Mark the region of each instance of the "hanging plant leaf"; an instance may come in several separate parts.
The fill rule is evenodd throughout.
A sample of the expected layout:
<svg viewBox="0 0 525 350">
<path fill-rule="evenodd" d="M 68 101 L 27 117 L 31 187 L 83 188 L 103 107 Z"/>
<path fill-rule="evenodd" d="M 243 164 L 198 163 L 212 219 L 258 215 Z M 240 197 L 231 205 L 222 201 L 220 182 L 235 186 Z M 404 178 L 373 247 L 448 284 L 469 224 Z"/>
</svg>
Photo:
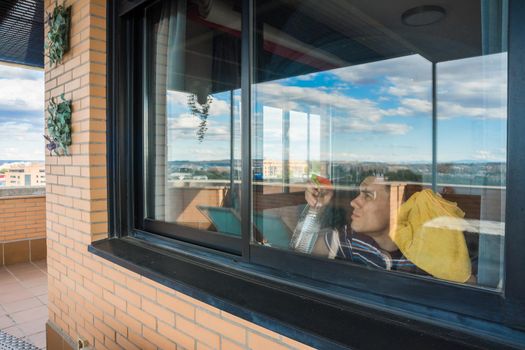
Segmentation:
<svg viewBox="0 0 525 350">
<path fill-rule="evenodd" d="M 190 94 L 188 97 L 188 106 L 192 114 L 200 119 L 198 130 L 196 132 L 199 143 L 203 141 L 207 130 L 207 121 L 209 114 L 209 110 L 213 101 L 212 97 L 208 95 L 206 103 L 202 104 L 202 105 L 198 103 L 196 94 Z"/>
<path fill-rule="evenodd" d="M 55 7 L 52 12 L 47 14 L 47 22 L 49 26 L 49 30 L 44 47 L 48 50 L 48 56 L 52 66 L 62 62 L 63 55 L 69 50 L 69 33 L 71 13 L 71 7 L 65 7 L 64 4 L 59 5 L 55 1 Z"/>
<path fill-rule="evenodd" d="M 69 155 L 68 148 L 71 144 L 71 100 L 66 100 L 63 93 L 60 96 L 62 102 L 57 102 L 53 96 L 51 99 L 47 109 L 48 113 L 47 126 L 49 136 L 44 136 L 49 143 L 46 146 L 50 153 L 53 152 L 57 155 Z M 62 149 L 62 153 L 58 151 Z"/>
</svg>

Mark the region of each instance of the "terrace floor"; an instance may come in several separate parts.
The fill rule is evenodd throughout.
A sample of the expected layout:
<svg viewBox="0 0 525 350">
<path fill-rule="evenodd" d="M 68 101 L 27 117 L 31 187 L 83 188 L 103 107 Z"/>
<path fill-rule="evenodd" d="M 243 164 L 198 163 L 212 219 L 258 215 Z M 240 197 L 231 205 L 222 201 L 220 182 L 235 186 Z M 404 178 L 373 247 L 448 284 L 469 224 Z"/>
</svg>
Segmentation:
<svg viewBox="0 0 525 350">
<path fill-rule="evenodd" d="M 48 318 L 47 301 L 48 288 L 47 283 L 47 268 L 45 259 L 40 261 L 24 263 L 0 267 L 0 330 L 11 335 L 18 337 L 40 348 L 45 349 L 46 345 L 46 340 L 45 325 Z"/>
</svg>

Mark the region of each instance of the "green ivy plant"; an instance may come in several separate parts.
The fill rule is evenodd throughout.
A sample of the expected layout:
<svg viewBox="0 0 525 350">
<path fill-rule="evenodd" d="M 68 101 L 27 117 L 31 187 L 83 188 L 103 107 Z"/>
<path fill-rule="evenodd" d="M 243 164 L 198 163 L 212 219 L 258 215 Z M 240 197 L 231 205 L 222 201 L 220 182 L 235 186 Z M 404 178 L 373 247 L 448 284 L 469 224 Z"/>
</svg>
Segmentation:
<svg viewBox="0 0 525 350">
<path fill-rule="evenodd" d="M 49 104 L 48 111 L 47 127 L 49 136 L 45 136 L 49 142 L 46 147 L 51 153 L 52 151 L 57 155 L 69 155 L 68 148 L 72 144 L 71 135 L 71 115 L 72 111 L 71 104 L 71 100 L 66 100 L 63 93 L 60 96 L 62 102 L 58 102 L 52 97 Z M 62 153 L 58 152 L 62 149 Z"/>
<path fill-rule="evenodd" d="M 44 46 L 48 51 L 48 55 L 51 65 L 55 65 L 62 62 L 63 55 L 69 50 L 69 33 L 71 13 L 71 7 L 65 7 L 64 4 L 58 5 L 55 1 L 55 7 L 52 12 L 47 14 L 47 22 L 49 25 L 49 31 L 47 35 L 47 39 Z"/>
</svg>

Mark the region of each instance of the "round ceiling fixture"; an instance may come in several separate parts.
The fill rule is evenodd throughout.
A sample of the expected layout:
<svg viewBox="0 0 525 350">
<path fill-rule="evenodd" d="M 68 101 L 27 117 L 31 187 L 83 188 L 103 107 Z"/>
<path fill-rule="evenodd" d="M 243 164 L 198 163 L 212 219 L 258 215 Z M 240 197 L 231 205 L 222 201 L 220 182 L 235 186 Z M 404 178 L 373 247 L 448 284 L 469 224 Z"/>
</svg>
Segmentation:
<svg viewBox="0 0 525 350">
<path fill-rule="evenodd" d="M 441 20 L 446 16 L 446 12 L 444 8 L 439 6 L 431 5 L 424 5 L 409 9 L 402 14 L 402 22 L 406 25 L 415 27 L 420 26 L 430 25 L 435 23 Z"/>
</svg>

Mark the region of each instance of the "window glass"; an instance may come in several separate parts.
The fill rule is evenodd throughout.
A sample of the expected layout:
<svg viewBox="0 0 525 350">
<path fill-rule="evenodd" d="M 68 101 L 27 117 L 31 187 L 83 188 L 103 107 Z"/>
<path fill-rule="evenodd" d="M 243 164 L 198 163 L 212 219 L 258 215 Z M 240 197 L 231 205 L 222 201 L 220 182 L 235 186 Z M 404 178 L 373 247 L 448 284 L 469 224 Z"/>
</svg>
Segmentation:
<svg viewBox="0 0 525 350">
<path fill-rule="evenodd" d="M 449 281 L 495 288 L 502 288 L 502 275 L 506 162 L 507 74 L 506 1 L 440 1 L 438 6 L 430 6 L 421 1 L 410 2 L 376 1 L 307 1 L 256 1 L 255 12 L 252 142 L 253 180 L 253 244 L 344 261 L 380 269 L 399 271 Z"/>
<path fill-rule="evenodd" d="M 163 1 L 147 10 L 147 30 L 145 44 L 145 57 L 148 68 L 145 73 L 144 140 L 144 187 L 145 195 L 144 212 L 146 218 L 240 237 L 239 195 L 241 174 L 240 153 L 240 8 L 236 2 L 213 2 L 214 7 L 198 6 L 197 2 L 181 1 Z"/>
</svg>

